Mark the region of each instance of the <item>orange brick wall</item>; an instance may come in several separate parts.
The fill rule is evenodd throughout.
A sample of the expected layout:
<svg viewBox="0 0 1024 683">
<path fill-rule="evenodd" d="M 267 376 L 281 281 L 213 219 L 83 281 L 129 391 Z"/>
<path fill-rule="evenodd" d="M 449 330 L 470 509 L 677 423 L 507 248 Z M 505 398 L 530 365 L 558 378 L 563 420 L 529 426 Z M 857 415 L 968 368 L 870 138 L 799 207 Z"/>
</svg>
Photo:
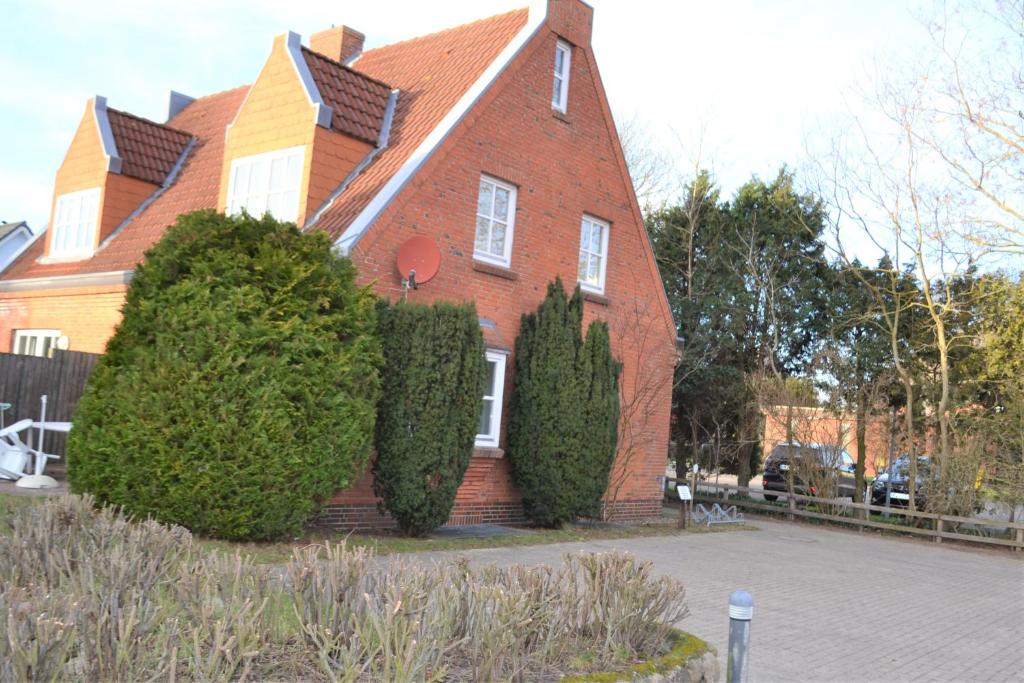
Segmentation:
<svg viewBox="0 0 1024 683">
<path fill-rule="evenodd" d="M 158 186 L 145 181 L 130 177 L 112 173 L 107 173 L 104 187 L 101 198 L 101 216 L 98 234 L 98 244 L 106 238 L 134 211 L 152 194 L 157 190 Z"/>
<path fill-rule="evenodd" d="M 33 292 L 29 296 L 13 293 L 0 293 L 0 351 L 10 352 L 14 331 L 20 329 L 58 329 L 68 338 L 70 350 L 102 353 L 109 338 L 120 320 L 126 286 L 118 286 L 44 290 Z"/>
<path fill-rule="evenodd" d="M 333 131 L 317 126 L 314 119 L 314 106 L 310 103 L 289 56 L 285 36 L 275 37 L 271 53 L 251 88 L 237 117 L 227 132 L 218 208 L 222 211 L 226 209 L 231 162 L 237 158 L 300 146 L 306 146 L 302 184 L 307 190 L 299 198 L 299 225 L 303 224 L 308 216 L 318 208 L 365 155 L 372 149 L 370 145 Z"/>
<path fill-rule="evenodd" d="M 412 235 L 429 234 L 441 248 L 442 264 L 438 277 L 409 294 L 410 301 L 474 300 L 481 317 L 496 322 L 496 329 L 484 331 L 490 345 L 512 348 L 522 313 L 534 310 L 544 297 L 548 282 L 558 274 L 569 287 L 575 283 L 582 213 L 594 215 L 611 223 L 605 300 L 585 303 L 585 324 L 594 319 L 608 320 L 615 354 L 623 362 L 624 412 L 630 413 L 607 499 L 625 509 L 631 501 L 645 501 L 647 513 L 662 495 L 658 475 L 663 476 L 667 453 L 672 370 L 675 357 L 674 330 L 633 199 L 589 47 L 576 47 L 572 57 L 568 114 L 555 116 L 549 104 L 556 33 L 542 30 L 439 150 L 357 244 L 353 254 L 363 282 L 374 282 L 378 292 L 393 299 L 401 295 L 400 277 L 394 265 L 398 247 Z M 472 257 L 478 185 L 481 172 L 518 186 L 510 273 L 502 278 L 475 265 Z M 472 505 L 516 503 L 519 499 L 505 458 L 474 457 L 457 497 L 455 515 Z M 575 10 L 552 16 L 563 24 L 559 34 L 588 40 L 590 9 L 571 2 Z M 334 498 L 334 505 L 363 508 L 374 501 L 368 476 Z M 514 357 L 506 364 L 505 405 L 511 392 Z"/>
</svg>

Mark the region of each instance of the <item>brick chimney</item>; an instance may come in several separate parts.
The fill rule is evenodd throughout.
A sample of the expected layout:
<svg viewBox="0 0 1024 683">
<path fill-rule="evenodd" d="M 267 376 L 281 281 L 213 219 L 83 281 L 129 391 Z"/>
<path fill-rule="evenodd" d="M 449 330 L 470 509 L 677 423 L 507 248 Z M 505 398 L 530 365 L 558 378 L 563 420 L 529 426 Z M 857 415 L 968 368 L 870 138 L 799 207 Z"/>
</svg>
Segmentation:
<svg viewBox="0 0 1024 683">
<path fill-rule="evenodd" d="M 310 38 L 310 49 L 318 53 L 344 64 L 362 51 L 365 38 L 364 34 L 349 27 L 342 25 L 313 34 Z"/>
</svg>

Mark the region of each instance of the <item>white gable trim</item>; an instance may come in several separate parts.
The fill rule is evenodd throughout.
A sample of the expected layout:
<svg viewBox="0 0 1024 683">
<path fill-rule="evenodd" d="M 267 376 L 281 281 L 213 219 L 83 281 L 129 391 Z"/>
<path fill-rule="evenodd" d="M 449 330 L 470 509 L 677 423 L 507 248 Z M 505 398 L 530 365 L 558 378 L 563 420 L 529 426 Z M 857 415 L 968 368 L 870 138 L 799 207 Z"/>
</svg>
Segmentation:
<svg viewBox="0 0 1024 683">
<path fill-rule="evenodd" d="M 332 109 L 324 103 L 306 62 L 301 50 L 301 38 L 299 34 L 289 31 L 286 35 L 286 49 L 293 66 L 306 94 L 308 100 L 315 108 L 314 120 L 316 124 L 324 128 L 330 129 L 332 118 Z"/>
<path fill-rule="evenodd" d="M 547 20 L 547 0 L 531 0 L 527 23 L 434 129 L 423 141 L 401 167 L 389 180 L 335 242 L 335 247 L 343 254 L 347 255 L 376 219 L 420 168 L 452 132 L 491 85 L 508 66 Z"/>
<path fill-rule="evenodd" d="M 103 152 L 107 160 L 107 171 L 113 173 L 120 174 L 122 169 L 122 160 L 119 156 L 110 125 L 107 109 L 107 102 L 105 97 L 96 95 L 93 99 L 93 111 L 94 119 L 100 139 Z"/>
</svg>

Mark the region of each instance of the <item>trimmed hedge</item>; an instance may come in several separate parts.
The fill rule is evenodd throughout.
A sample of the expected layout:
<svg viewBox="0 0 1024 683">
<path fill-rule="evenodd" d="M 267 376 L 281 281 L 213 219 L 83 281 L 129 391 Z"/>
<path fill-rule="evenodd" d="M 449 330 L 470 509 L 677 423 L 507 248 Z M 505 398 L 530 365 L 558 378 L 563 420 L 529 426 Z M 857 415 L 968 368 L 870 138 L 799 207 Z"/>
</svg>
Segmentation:
<svg viewBox="0 0 1024 683">
<path fill-rule="evenodd" d="M 375 298 L 369 289 L 356 286 L 353 263 L 334 255 L 326 235 L 301 233 L 295 226 L 268 218 L 229 217 L 205 211 L 184 215 L 146 255 L 128 291 L 122 321 L 96 367 L 76 411 L 68 448 L 68 472 L 72 491 L 93 494 L 101 503 L 121 505 L 132 514 L 186 526 L 196 533 L 236 540 L 267 540 L 298 532 L 316 514 L 319 504 L 365 469 L 371 451 L 379 382 L 380 347 L 376 332 Z"/>
<path fill-rule="evenodd" d="M 586 345 L 582 339 L 582 298 L 578 285 L 569 299 L 559 278 L 549 285 L 546 298 L 535 313 L 523 315 L 516 343 L 515 382 L 511 398 L 508 434 L 508 455 L 514 478 L 522 494 L 525 515 L 538 525 L 554 527 L 580 516 L 598 516 L 615 454 L 619 413 L 618 380 L 619 364 L 612 358 L 606 323 L 595 321 L 588 330 Z"/>
<path fill-rule="evenodd" d="M 377 309 L 385 362 L 382 372 L 382 397 L 379 404 L 376 431 L 377 454 L 373 467 L 375 491 L 404 534 L 421 537 L 447 521 L 471 457 L 480 414 L 485 378 L 484 346 L 475 305 L 439 303 L 429 306 L 401 302 L 392 306 L 383 304 Z"/>
</svg>

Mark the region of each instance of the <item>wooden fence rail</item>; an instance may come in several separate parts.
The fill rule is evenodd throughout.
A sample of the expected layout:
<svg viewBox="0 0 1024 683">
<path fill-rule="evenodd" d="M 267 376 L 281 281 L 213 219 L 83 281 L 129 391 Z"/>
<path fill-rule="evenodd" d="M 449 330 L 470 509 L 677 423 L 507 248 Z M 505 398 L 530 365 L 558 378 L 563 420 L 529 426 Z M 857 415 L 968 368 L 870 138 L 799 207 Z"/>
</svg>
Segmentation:
<svg viewBox="0 0 1024 683">
<path fill-rule="evenodd" d="M 735 485 L 698 482 L 697 490 L 693 492 L 694 502 L 724 502 L 711 492 L 721 491 L 730 504 L 749 510 L 787 516 L 790 520 L 799 517 L 821 520 L 867 528 L 874 528 L 931 537 L 937 542 L 947 539 L 1011 547 L 1017 552 L 1024 548 L 1024 522 L 1011 522 L 1003 520 L 956 516 L 914 511 L 896 507 L 886 507 L 863 503 L 854 503 L 847 499 L 830 499 L 773 491 L 769 493 L 787 503 L 787 507 L 773 505 L 769 502 L 739 498 L 728 498 L 730 493 L 763 495 L 765 491 Z M 930 528 L 891 523 L 870 518 L 871 511 L 916 520 L 929 520 Z M 965 533 L 959 529 L 961 525 L 971 525 L 975 527 L 990 527 L 1006 531 L 1008 538 L 1001 538 L 979 534 Z M 796 502 L 813 504 L 816 509 L 812 510 L 797 507 Z M 668 482 L 686 484 L 690 482 L 667 477 Z M 836 510 L 849 511 L 851 515 L 829 513 Z"/>
<path fill-rule="evenodd" d="M 89 376 L 99 356 L 91 353 L 55 350 L 51 358 L 14 354 L 0 353 L 0 403 L 9 403 L 13 407 L 3 414 L 4 425 L 9 425 L 16 421 L 24 419 L 39 420 L 41 396 L 46 395 L 48 399 L 46 420 L 51 421 L 71 421 L 75 407 L 82 394 Z M 43 451 L 64 457 L 66 448 L 66 434 L 47 432 Z"/>
</svg>

